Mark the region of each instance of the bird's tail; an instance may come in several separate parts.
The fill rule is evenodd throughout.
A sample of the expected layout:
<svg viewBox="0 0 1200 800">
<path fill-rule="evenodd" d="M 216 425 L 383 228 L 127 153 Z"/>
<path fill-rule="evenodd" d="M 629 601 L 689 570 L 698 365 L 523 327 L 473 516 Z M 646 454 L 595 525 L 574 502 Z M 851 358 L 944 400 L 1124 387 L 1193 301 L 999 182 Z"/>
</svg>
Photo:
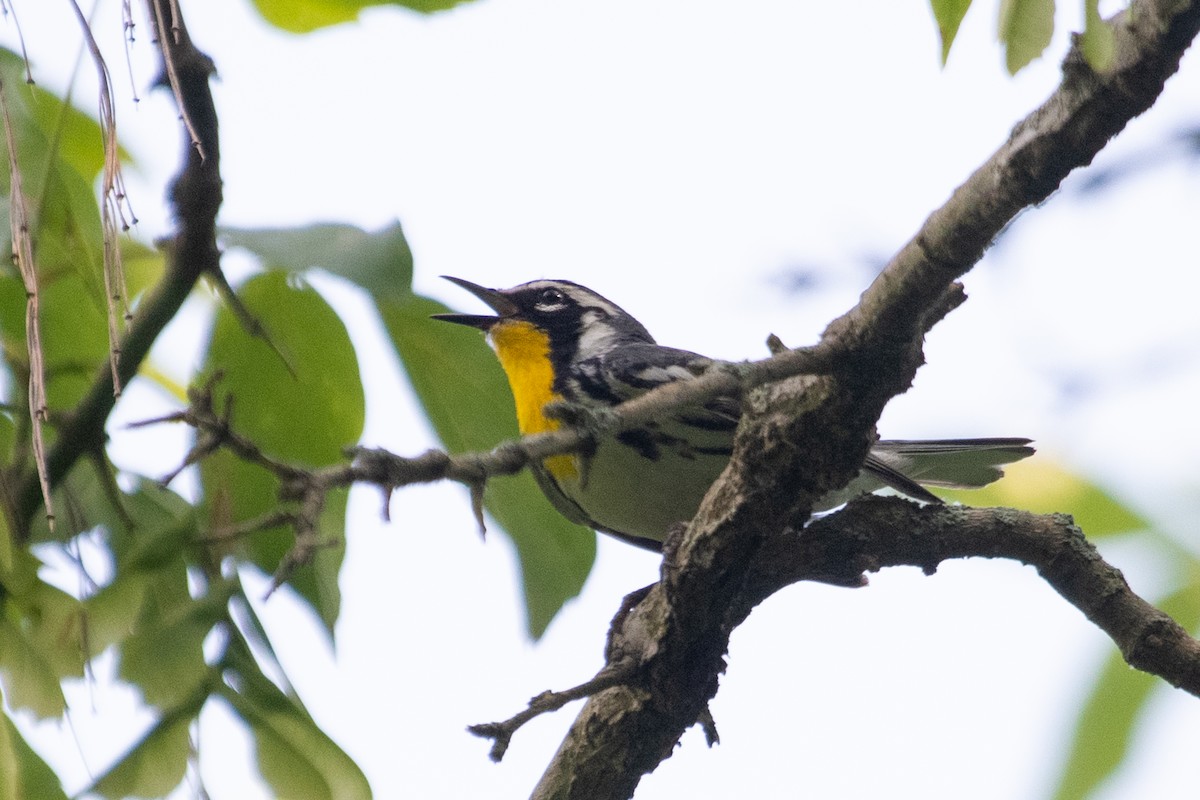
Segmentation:
<svg viewBox="0 0 1200 800">
<path fill-rule="evenodd" d="M 859 491 L 869 491 L 886 486 L 908 496 L 928 502 L 937 502 L 938 498 L 923 487 L 928 486 L 963 489 L 984 487 L 1002 477 L 1004 465 L 1026 458 L 1036 452 L 1027 438 L 979 438 L 974 439 L 918 440 L 881 440 L 874 445 L 864 465 L 863 475 L 850 485 Z M 876 483 L 874 487 L 857 485 L 864 480 Z"/>
</svg>

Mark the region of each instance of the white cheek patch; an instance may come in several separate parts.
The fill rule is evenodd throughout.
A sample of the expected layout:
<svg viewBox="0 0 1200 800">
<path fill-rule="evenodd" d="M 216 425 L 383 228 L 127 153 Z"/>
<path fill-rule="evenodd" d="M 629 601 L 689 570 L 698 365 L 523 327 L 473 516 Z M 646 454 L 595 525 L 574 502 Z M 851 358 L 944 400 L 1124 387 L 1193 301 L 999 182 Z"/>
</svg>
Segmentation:
<svg viewBox="0 0 1200 800">
<path fill-rule="evenodd" d="M 600 312 L 594 311 L 586 311 L 580 319 L 581 331 L 578 346 L 578 358 L 585 359 L 604 354 L 612 348 L 616 334 L 606 321 L 607 317 Z"/>
</svg>

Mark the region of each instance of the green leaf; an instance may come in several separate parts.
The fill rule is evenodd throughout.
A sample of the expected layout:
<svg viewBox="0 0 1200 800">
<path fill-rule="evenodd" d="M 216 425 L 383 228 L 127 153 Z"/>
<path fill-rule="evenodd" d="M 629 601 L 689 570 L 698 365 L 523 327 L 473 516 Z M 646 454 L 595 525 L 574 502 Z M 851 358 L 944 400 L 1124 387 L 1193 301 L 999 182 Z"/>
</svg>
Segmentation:
<svg viewBox="0 0 1200 800">
<path fill-rule="evenodd" d="M 413 258 L 399 221 L 372 234 L 352 225 L 336 223 L 319 223 L 301 228 L 238 229 L 226 228 L 220 231 L 222 241 L 229 247 L 244 248 L 259 257 L 267 267 L 299 272 L 318 267 L 356 283 L 378 299 L 406 297 L 410 292 L 413 268 Z"/>
<path fill-rule="evenodd" d="M 1088 797 L 1117 770 L 1127 756 L 1137 722 L 1154 690 L 1168 688 L 1158 677 L 1133 669 L 1115 650 L 1108 658 L 1078 716 L 1073 740 L 1054 795 L 1055 800 L 1081 800 Z M 1193 565 L 1190 582 L 1156 605 L 1188 630 L 1195 631 L 1200 625 L 1200 570 Z"/>
<path fill-rule="evenodd" d="M 9 114 L 19 131 L 32 126 L 45 134 L 48 141 L 54 144 L 53 157 L 70 167 L 89 181 L 99 175 L 104 166 L 103 140 L 98 122 L 62 98 L 44 89 L 40 85 L 25 83 L 25 60 L 21 54 L 0 47 L 0 76 L 4 79 Z M 129 154 L 124 150 L 120 150 L 122 161 L 127 160 Z M 43 157 L 50 151 L 48 147 L 41 152 Z"/>
<path fill-rule="evenodd" d="M 83 601 L 88 625 L 88 640 L 94 654 L 100 653 L 110 646 L 120 643 L 133 633 L 152 581 L 150 576 L 138 574 L 120 576 Z"/>
<path fill-rule="evenodd" d="M 388 331 L 426 414 L 446 447 L 453 452 L 486 450 L 517 435 L 511 392 L 499 364 L 478 333 L 429 320 L 429 315 L 449 311 L 443 304 L 414 295 L 406 301 L 380 302 L 379 308 Z M 549 504 L 528 472 L 517 476 L 490 480 L 485 495 L 485 507 L 515 543 L 521 566 L 529 632 L 539 638 L 564 603 L 579 593 L 595 558 L 595 533 L 567 521 Z M 463 500 L 463 528 L 469 525 L 467 503 Z"/>
<path fill-rule="evenodd" d="M 10 614 L 15 607 L 23 617 L 22 632 L 26 641 L 39 655 L 40 660 L 60 679 L 67 677 L 82 677 L 87 656 L 85 649 L 86 637 L 82 605 L 79 600 L 58 588 L 39 579 L 34 581 L 30 590 L 7 597 Z"/>
<path fill-rule="evenodd" d="M 229 582 L 208 587 L 209 593 L 193 601 L 159 607 L 152 603 L 139 620 L 135 632 L 124 641 L 121 650 L 119 675 L 122 679 L 139 687 L 147 704 L 169 709 L 182 704 L 210 680 L 214 670 L 204 659 L 203 642 L 215 626 L 229 619 L 227 604 L 236 586 Z"/>
<path fill-rule="evenodd" d="M 280 800 L 368 800 L 372 797 L 370 786 L 358 765 L 320 729 L 305 709 L 293 698 L 285 694 L 263 675 L 251 656 L 234 647 L 229 662 L 229 685 L 223 685 L 221 694 L 247 724 L 255 739 L 260 772 Z"/>
<path fill-rule="evenodd" d="M 137 241 L 123 236 L 120 240 L 121 257 L 126 281 L 126 288 L 130 298 L 135 297 L 158 283 L 165 271 L 165 254 L 161 251 L 152 249 Z"/>
<path fill-rule="evenodd" d="M 25 61 L 20 54 L 0 47 L 0 71 L 6 86 L 10 116 L 23 124 L 33 124 L 54 143 L 54 157 L 61 160 L 90 181 L 102 172 L 104 158 L 101 128 L 96 120 L 67 101 L 35 84 L 28 84 L 25 79 Z M 128 160 L 129 154 L 122 148 L 120 153 L 122 160 Z"/>
<path fill-rule="evenodd" d="M 285 668 L 280 660 L 260 617 L 245 592 L 244 588 L 239 579 L 239 588 L 231 599 L 238 622 L 238 631 L 250 646 L 256 657 L 257 663 L 267 662 L 275 675 L 281 676 L 283 685 L 290 686 L 290 681 L 287 677 Z"/>
<path fill-rule="evenodd" d="M 120 492 L 115 485 L 106 490 L 93 460 L 86 460 L 76 465 L 55 492 L 55 504 L 71 512 L 61 516 L 53 539 L 47 530 L 44 517 L 35 520 L 32 530 L 34 542 L 51 542 L 63 548 L 58 542 L 98 527 L 106 533 L 106 543 L 114 560 L 115 572 L 111 581 L 81 603 L 83 637 L 93 655 L 125 639 L 136 626 L 148 593 L 156 608 L 174 608 L 192 602 L 185 555 L 196 550 L 196 517 L 194 508 L 176 493 L 151 481 L 140 481 L 131 493 Z M 28 588 L 13 591 L 19 595 L 32 589 L 33 582 L 27 582 Z"/>
<path fill-rule="evenodd" d="M 1051 40 L 1054 26 L 1055 0 L 1002 0 L 999 15 L 999 39 L 1005 48 L 1007 69 L 1011 74 L 1015 74 L 1044 52 Z"/>
<path fill-rule="evenodd" d="M 113 507 L 113 497 L 100 479 L 94 459 L 79 461 L 54 491 L 54 503 L 57 508 L 68 510 L 70 513 L 60 513 L 53 534 L 49 530 L 44 517 L 40 515 L 31 523 L 31 542 L 39 544 L 47 542 L 61 544 L 80 534 L 101 525 L 112 530 L 120 525 L 121 514 Z"/>
<path fill-rule="evenodd" d="M 0 409 L 0 468 L 7 467 L 11 463 L 16 442 L 15 424 L 12 417 L 8 411 Z"/>
<path fill-rule="evenodd" d="M 467 0 L 254 0 L 255 6 L 266 20 L 277 27 L 295 33 L 307 33 L 320 28 L 355 20 L 364 8 L 381 5 L 393 5 L 425 13 L 430 13 L 452 8 Z"/>
<path fill-rule="evenodd" d="M 122 512 L 113 520 L 108 522 L 113 553 L 117 560 L 118 575 L 135 573 L 156 574 L 177 569 L 185 564 L 184 555 L 187 550 L 196 546 L 198 534 L 195 508 L 180 495 L 156 482 L 143 479 L 137 483 L 134 492 L 121 494 Z"/>
<path fill-rule="evenodd" d="M 1101 73 L 1107 72 L 1112 66 L 1115 54 L 1115 33 L 1113 27 L 1102 18 L 1099 12 L 1099 0 L 1084 0 L 1085 16 L 1085 29 L 1080 39 L 1080 46 L 1085 58 L 1094 71 Z"/>
<path fill-rule="evenodd" d="M 218 312 L 203 371 L 210 375 L 220 370 L 224 376 L 216 387 L 216 407 L 224 409 L 227 397 L 232 401 L 232 425 L 273 458 L 308 467 L 318 467 L 344 461 L 344 449 L 358 442 L 365 416 L 363 389 L 353 348 L 343 323 L 318 293 L 281 272 L 269 272 L 248 280 L 238 293 L 249 310 L 260 321 L 282 356 L 261 340 L 248 336 L 226 308 Z M 215 530 L 256 518 L 278 507 L 278 480 L 260 465 L 247 464 L 225 450 L 205 459 L 200 468 L 208 526 Z M 340 604 L 337 576 L 344 552 L 345 491 L 330 492 L 319 533 L 330 546 L 319 549 L 313 563 L 295 572 L 289 583 L 316 612 L 332 635 Z M 244 538 L 243 544 L 249 559 L 267 573 L 273 572 L 292 546 L 291 529 L 276 527 Z M 296 370 L 292 375 L 283 358 Z"/>
<path fill-rule="evenodd" d="M 42 324 L 42 336 L 47 372 L 47 398 L 51 410 L 67 412 L 74 408 L 89 389 L 97 368 L 108 356 L 107 320 L 103 308 L 93 301 L 90 291 L 77 276 L 65 275 L 42 288 L 40 308 Z"/>
<path fill-rule="evenodd" d="M 102 272 L 102 239 L 98 208 L 88 181 L 58 159 L 45 157 L 49 144 L 36 129 L 28 129 L 20 143 L 22 175 L 29 208 L 31 234 L 35 240 L 39 279 L 42 340 L 47 374 L 47 395 L 51 412 L 69 412 L 87 389 L 97 366 L 108 358 L 108 330 Z M 25 285 L 14 273 L 0 279 L 0 327 L 7 353 L 25 353 Z M 0 195 L 4 197 L 0 247 L 11 249 L 8 197 L 9 170 L 0 170 Z"/>
<path fill-rule="evenodd" d="M 954 41 L 961 23 L 971 4 L 971 0 L 930 0 L 933 13 L 938 26 L 942 46 L 941 57 L 943 65 L 946 63 L 950 49 Z"/>
<path fill-rule="evenodd" d="M 83 395 L 98 365 L 108 357 L 108 334 L 102 272 L 102 243 L 98 210 L 89 185 L 78 175 L 52 159 L 49 171 L 39 163 L 24 175 L 26 193 L 43 187 L 44 194 L 29 197 L 30 206 L 41 204 L 41 214 L 31 207 L 31 234 L 37 243 L 42 341 L 48 381 L 47 392 L 50 411 L 69 412 Z M 5 321 L 1 328 L 8 352 L 25 353 L 25 289 L 20 279 L 11 274 L 0 281 L 0 315 Z M 6 201 L 0 234 L 0 247 L 12 248 Z M 3 170 L 0 190 L 7 199 L 7 170 Z M 48 145 L 42 142 L 24 146 L 29 152 Z"/>
<path fill-rule="evenodd" d="M 937 490 L 939 495 L 975 506 L 1009 506 L 1039 513 L 1070 513 L 1088 537 L 1093 539 L 1145 529 L 1150 525 L 1144 518 L 1109 495 L 1102 488 L 1067 470 L 1047 457 L 1040 455 L 1005 467 L 1005 478 L 980 490 Z"/>
<path fill-rule="evenodd" d="M 183 781 L 191 752 L 190 729 L 206 698 L 205 693 L 192 696 L 189 702 L 167 713 L 111 768 L 84 793 L 98 795 L 116 800 L 132 797 L 163 797 Z"/>
<path fill-rule="evenodd" d="M 98 124 L 68 105 L 66 101 L 25 82 L 22 59 L 9 51 L 0 50 L 0 78 L 9 89 L 6 96 L 32 236 L 37 244 L 36 255 L 42 283 L 54 281 L 62 274 L 75 275 L 84 281 L 91 301 L 102 311 L 106 308 L 101 270 L 103 241 L 99 211 L 92 184 L 102 165 L 103 154 Z M 7 218 L 11 175 L 8 168 L 0 170 L 0 186 L 5 218 L 0 233 L 1 246 L 11 249 L 11 226 Z"/>
<path fill-rule="evenodd" d="M 68 800 L 59 780 L 49 765 L 28 745 L 10 719 L 3 711 L 3 695 L 0 693 L 0 800 L 27 800 L 32 797 L 41 800 Z"/>
<path fill-rule="evenodd" d="M 0 597 L 3 593 L 3 587 L 13 569 L 15 561 L 16 544 L 13 539 L 5 514 L 0 514 Z"/>
<path fill-rule="evenodd" d="M 41 719 L 60 717 L 66 709 L 66 702 L 60 684 L 60 677 L 46 654 L 27 638 L 19 626 L 10 621 L 6 613 L 0 616 L 0 678 L 11 707 L 28 709 Z"/>
<path fill-rule="evenodd" d="M 65 700 L 60 684 L 63 678 L 82 676 L 85 658 L 83 612 L 79 601 L 37 577 L 38 560 L 25 550 L 14 550 L 14 568 L 5 576 L 3 590 L 0 594 L 0 676 L 10 704 L 16 708 L 27 708 L 41 718 L 58 717 L 65 711 Z"/>
</svg>

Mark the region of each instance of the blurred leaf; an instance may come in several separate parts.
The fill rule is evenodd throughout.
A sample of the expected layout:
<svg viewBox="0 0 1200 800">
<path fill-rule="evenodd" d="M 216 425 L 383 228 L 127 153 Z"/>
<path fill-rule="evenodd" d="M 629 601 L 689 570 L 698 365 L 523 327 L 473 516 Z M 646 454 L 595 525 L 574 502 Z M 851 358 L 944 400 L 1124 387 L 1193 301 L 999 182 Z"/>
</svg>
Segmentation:
<svg viewBox="0 0 1200 800">
<path fill-rule="evenodd" d="M 86 792 L 117 800 L 133 797 L 163 797 L 183 781 L 191 752 L 190 727 L 206 699 L 206 694 L 201 693 L 190 698 L 189 702 L 164 714 L 142 739 L 138 742 Z"/>
<path fill-rule="evenodd" d="M 38 561 L 27 550 L 19 549 L 13 552 L 14 566 L 4 577 L 3 591 L 0 595 L 0 676 L 11 707 L 28 709 L 41 718 L 58 717 L 65 711 L 65 700 L 60 684 L 63 678 L 82 676 L 85 655 L 82 607 L 77 600 L 37 577 Z"/>
<path fill-rule="evenodd" d="M 185 555 L 195 544 L 196 524 L 194 509 L 180 496 L 155 482 L 141 481 L 132 492 L 121 496 L 122 512 L 103 522 L 108 529 L 107 542 L 115 562 L 114 578 L 84 601 L 89 641 L 93 654 L 124 641 L 136 632 L 144 638 L 147 631 L 159 625 L 163 617 L 184 614 L 194 603 L 190 589 Z"/>
<path fill-rule="evenodd" d="M 264 625 L 239 580 L 239 588 L 231 599 L 232 616 L 237 620 L 238 631 L 250 646 L 259 664 L 266 659 L 276 675 L 280 676 L 285 687 L 291 685 L 285 669 L 276 652 Z"/>
<path fill-rule="evenodd" d="M 37 651 L 41 659 L 59 679 L 67 677 L 82 677 L 86 660 L 83 610 L 79 600 L 62 590 L 39 579 L 33 582 L 29 591 L 7 597 L 5 601 L 19 609 L 25 621 L 22 632 L 29 645 Z"/>
<path fill-rule="evenodd" d="M 10 621 L 7 614 L 0 614 L 0 677 L 9 705 L 14 708 L 28 709 L 41 719 L 60 717 L 66 708 L 65 698 L 60 686 L 60 677 L 50 664 L 45 654 L 29 641 L 19 626 Z"/>
<path fill-rule="evenodd" d="M 139 242 L 127 237 L 121 237 L 120 242 L 121 257 L 126 281 L 126 287 L 130 298 L 135 297 L 158 282 L 165 270 L 165 256 L 161 251 L 150 248 Z"/>
<path fill-rule="evenodd" d="M 344 449 L 356 443 L 363 429 L 365 400 L 355 354 L 344 325 L 320 295 L 281 272 L 269 272 L 250 279 L 239 291 L 240 297 L 296 371 L 293 376 L 277 352 L 260 340 L 249 337 L 224 307 L 217 315 L 203 371 L 209 375 L 219 370 L 224 376 L 217 386 L 216 406 L 223 409 L 226 398 L 233 398 L 233 427 L 275 458 L 316 468 L 345 460 Z M 277 480 L 261 466 L 244 463 L 227 452 L 218 452 L 200 465 L 208 524 L 215 531 L 259 516 L 279 506 Z M 322 619 L 331 635 L 341 602 L 336 580 L 344 552 L 345 490 L 330 493 L 320 535 L 330 546 L 319 549 L 312 565 L 299 569 L 288 582 Z M 268 574 L 273 572 L 292 545 L 291 530 L 278 527 L 245 537 L 243 544 L 251 560 Z"/>
<path fill-rule="evenodd" d="M 150 576 L 134 574 L 122 576 L 101 589 L 84 601 L 88 630 L 88 638 L 93 654 L 99 654 L 108 647 L 123 641 L 132 634 L 152 580 Z"/>
<path fill-rule="evenodd" d="M 7 571 L 0 576 L 0 610 L 2 610 L 3 603 L 10 598 L 21 597 L 32 591 L 38 580 L 38 571 L 43 564 L 26 548 L 14 547 L 12 551 L 12 560 Z"/>
<path fill-rule="evenodd" d="M 119 535 L 112 535 L 112 545 L 119 575 L 133 572 L 154 572 L 183 565 L 183 556 L 186 549 L 195 545 L 198 533 L 195 508 L 180 495 L 156 482 L 143 479 L 137 483 L 134 492 L 121 494 L 122 511 L 120 525 L 109 525 L 119 531 Z"/>
<path fill-rule="evenodd" d="M 0 334 L 6 346 L 5 351 L 0 351 L 6 358 L 11 358 L 10 353 L 24 352 L 26 348 L 24 331 L 26 294 L 21 278 L 14 271 L 7 274 L 0 272 Z M 7 218 L 7 205 L 4 209 L 5 215 L 4 224 L 8 224 Z M 10 239 L 3 239 L 7 246 L 11 246 Z"/>
<path fill-rule="evenodd" d="M 1039 513 L 1070 513 L 1088 537 L 1094 539 L 1148 528 L 1149 524 L 1144 518 L 1109 495 L 1100 487 L 1066 470 L 1045 456 L 1040 455 L 1005 467 L 1005 477 L 996 483 L 979 490 L 937 490 L 939 495 L 975 506 L 1009 506 Z"/>
<path fill-rule="evenodd" d="M 104 311 L 93 302 L 77 276 L 65 275 L 42 287 L 40 304 L 43 348 L 46 361 L 48 402 L 52 411 L 69 412 L 89 390 L 96 368 L 108 358 L 107 322 Z"/>
<path fill-rule="evenodd" d="M 42 282 L 53 281 L 60 275 L 76 275 L 92 304 L 103 314 L 107 309 L 102 270 L 103 237 L 98 204 L 90 181 L 63 163 L 52 161 L 43 185 L 35 187 L 25 183 L 36 222 L 35 240 L 37 244 L 36 257 Z M 39 156 L 45 153 L 31 147 Z M 32 194 L 36 187 L 40 194 Z"/>
<path fill-rule="evenodd" d="M 379 306 L 384 322 L 419 400 L 440 438 L 451 452 L 486 450 L 517 435 L 511 392 L 499 364 L 478 333 L 430 320 L 428 315 L 450 311 L 443 304 L 414 295 L 406 301 L 381 302 Z M 488 483 L 484 506 L 515 543 L 521 565 L 529 631 L 534 638 L 540 637 L 564 603 L 578 594 L 595 558 L 595 533 L 567 521 L 547 501 L 527 471 L 515 477 L 494 479 Z M 464 496 L 460 524 L 465 533 L 472 527 L 468 502 Z"/>
<path fill-rule="evenodd" d="M 1043 53 L 1050 42 L 1053 34 L 1055 5 L 1053 0 L 1002 0 L 999 15 L 999 39 L 1005 49 L 1007 70 L 1014 75 Z"/>
<path fill-rule="evenodd" d="M 14 121 L 24 190 L 30 212 L 30 232 L 35 242 L 41 301 L 41 325 L 48 380 L 48 399 L 51 411 L 69 411 L 82 395 L 97 365 L 107 358 L 108 346 L 105 293 L 101 271 L 103 245 L 98 207 L 89 180 L 62 161 L 47 154 L 52 152 L 43 132 L 27 119 Z M 25 354 L 25 291 L 20 277 L 11 273 L 0 279 L 0 325 L 7 354 Z M 12 248 L 8 201 L 10 172 L 0 169 L 0 196 L 4 219 L 0 221 L 0 247 Z"/>
<path fill-rule="evenodd" d="M 214 668 L 205 662 L 203 648 L 205 639 L 216 625 L 228 619 L 227 604 L 235 586 L 227 582 L 210 587 L 208 594 L 191 602 L 174 604 L 160 608 L 152 604 L 137 622 L 137 630 L 122 643 L 119 674 L 122 679 L 139 687 L 146 703 L 163 708 L 171 708 L 183 703 L 209 680 Z"/>
<path fill-rule="evenodd" d="M 1099 10 L 1099 0 L 1084 0 L 1085 14 L 1085 29 L 1080 41 L 1082 52 L 1092 69 L 1100 73 L 1106 72 L 1111 68 L 1115 53 L 1115 34 L 1113 29 L 1101 16 Z"/>
<path fill-rule="evenodd" d="M 0 693 L 0 800 L 68 800 L 55 773 L 21 736 L 16 727 L 3 711 L 3 695 Z"/>
<path fill-rule="evenodd" d="M 139 368 L 138 376 L 155 385 L 167 395 L 173 398 L 181 407 L 188 403 L 187 395 L 187 387 L 181 382 L 158 366 L 154 359 L 152 354 L 151 358 L 144 361 Z"/>
<path fill-rule="evenodd" d="M 62 98 L 36 84 L 28 84 L 25 79 L 25 64 L 22 55 L 0 47 L 0 73 L 3 77 L 8 94 L 10 116 L 24 124 L 34 124 L 54 143 L 54 155 L 90 181 L 102 172 L 104 158 L 101 129 L 97 121 Z M 129 160 L 129 153 L 122 148 L 120 152 L 122 160 Z"/>
<path fill-rule="evenodd" d="M 426 13 L 452 8 L 467 0 L 254 0 L 254 4 L 265 19 L 277 27 L 295 33 L 307 33 L 320 28 L 356 20 L 362 9 L 373 6 L 392 5 Z"/>
<path fill-rule="evenodd" d="M 101 526 L 112 529 L 119 524 L 120 514 L 112 505 L 112 498 L 101 483 L 94 460 L 87 459 L 79 461 L 53 491 L 54 505 L 59 511 L 54 532 L 49 531 L 44 515 L 38 515 L 31 523 L 31 542 L 36 544 L 53 543 L 61 544 L 80 534 Z"/>
<path fill-rule="evenodd" d="M 1159 678 L 1130 667 L 1116 650 L 1108 658 L 1077 718 L 1074 737 L 1054 795 L 1055 800 L 1082 800 L 1088 797 L 1117 770 L 1128 754 L 1136 723 L 1155 688 L 1164 689 L 1169 688 Z M 1196 631 L 1200 624 L 1200 571 L 1193 566 L 1189 583 L 1155 605 L 1190 631 Z"/>
<path fill-rule="evenodd" d="M 971 0 L 930 0 L 933 13 L 938 26 L 942 47 L 941 58 L 943 65 L 946 63 L 950 49 L 954 41 L 961 23 L 971 4 Z"/>
<path fill-rule="evenodd" d="M 37 260 L 43 282 L 56 279 L 59 273 L 74 273 L 84 281 L 93 301 L 103 310 L 105 304 L 101 271 L 102 237 L 99 210 L 92 185 L 102 165 L 103 153 L 98 124 L 77 110 L 70 108 L 66 101 L 24 81 L 24 66 L 21 58 L 8 50 L 0 50 L 0 77 L 9 89 L 6 94 L 24 193 L 29 207 L 31 233 L 37 243 Z M 8 214 L 10 170 L 0 170 L 0 186 L 5 218 Z M 11 227 L 6 218 L 0 232 L 1 246 L 11 249 Z"/>
<path fill-rule="evenodd" d="M 405 297 L 410 291 L 413 267 L 412 254 L 399 222 L 371 234 L 353 225 L 335 223 L 320 223 L 300 228 L 252 229 L 221 229 L 220 236 L 227 246 L 244 248 L 259 257 L 267 266 L 297 272 L 318 267 L 356 283 L 378 299 Z"/>
<path fill-rule="evenodd" d="M 5 409 L 0 409 L 0 468 L 8 466 L 12 460 L 16 442 L 15 425 L 12 417 Z"/>
<path fill-rule="evenodd" d="M 233 648 L 229 660 L 230 676 L 221 694 L 248 725 L 255 739 L 260 772 L 279 800 L 369 800 L 372 790 L 358 765 L 324 733 L 297 700 L 285 694 L 262 673 L 255 662 L 241 648 Z"/>
<path fill-rule="evenodd" d="M 15 561 L 15 543 L 11 534 L 5 514 L 0 513 L 0 597 L 2 597 L 4 584 L 13 569 Z"/>
</svg>

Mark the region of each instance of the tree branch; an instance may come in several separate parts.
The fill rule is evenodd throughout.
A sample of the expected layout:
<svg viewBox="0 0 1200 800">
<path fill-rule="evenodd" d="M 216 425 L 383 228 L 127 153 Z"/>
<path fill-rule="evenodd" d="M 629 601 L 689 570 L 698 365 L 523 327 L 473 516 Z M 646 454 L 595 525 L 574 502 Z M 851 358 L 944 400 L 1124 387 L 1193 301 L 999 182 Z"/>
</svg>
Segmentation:
<svg viewBox="0 0 1200 800">
<path fill-rule="evenodd" d="M 1094 74 L 1074 48 L 1065 62 L 1063 83 L 1047 101 L 1015 128 L 1008 141 L 937 210 L 864 293 L 858 305 L 828 327 L 821 344 L 833 341 L 850 357 L 850 367 L 828 377 L 791 379 L 751 394 L 729 467 L 712 488 L 670 559 L 664 559 L 662 579 L 626 617 L 614 638 L 623 654 L 636 653 L 642 665 L 636 681 L 598 693 L 586 703 L 535 790 L 534 798 L 628 798 L 643 776 L 669 755 L 682 732 L 697 720 L 716 690 L 730 633 L 766 595 L 757 572 L 789 537 L 786 520 L 807 520 L 813 499 L 849 480 L 866 453 L 872 427 L 887 400 L 907 387 L 920 360 L 920 337 L 954 302 L 947 294 L 954 280 L 970 269 L 993 238 L 1024 208 L 1044 200 L 1074 168 L 1085 165 L 1128 121 L 1152 105 L 1200 26 L 1200 2 L 1138 1 L 1117 21 L 1115 65 L 1106 75 Z M 1166 651 L 1180 656 L 1191 649 L 1159 618 L 1139 627 L 1132 612 L 1110 619 L 1128 656 L 1144 666 Z M 1089 600 L 1088 613 L 1098 613 L 1106 603 L 1134 606 L 1111 591 Z M 1185 667 L 1169 679 L 1190 686 Z M 1064 579 L 1061 584 L 1074 592 L 1076 583 Z M 1048 576 L 1057 574 L 1054 564 L 1045 565 Z"/>
<path fill-rule="evenodd" d="M 272 591 L 291 577 L 296 569 L 308 563 L 321 545 L 317 525 L 328 492 L 362 482 L 379 486 L 387 497 L 397 487 L 450 479 L 471 487 L 482 528 L 481 491 L 489 478 L 518 473 L 534 461 L 587 448 L 594 436 L 609 435 L 643 424 L 681 406 L 701 404 L 719 395 L 740 396 L 744 391 L 787 376 L 830 371 L 840 358 L 835 341 L 822 346 L 783 352 L 762 361 L 739 363 L 716 362 L 695 380 L 665 385 L 588 420 L 586 424 L 504 442 L 489 452 L 474 452 L 451 455 L 436 449 L 415 457 L 402 457 L 383 450 L 358 448 L 351 463 L 316 468 L 282 461 L 264 452 L 253 440 L 234 429 L 232 396 L 221 410 L 215 407 L 213 391 L 222 376 L 215 374 L 206 384 L 189 389 L 189 406 L 182 411 L 132 424 L 135 428 L 167 422 L 183 422 L 197 430 L 196 440 L 178 468 L 161 479 L 168 484 L 185 468 L 222 448 L 243 460 L 261 467 L 280 480 L 280 501 L 296 505 L 209 535 L 213 539 L 242 536 L 286 522 L 294 529 L 295 541 L 274 575 Z"/>
<path fill-rule="evenodd" d="M 1176 622 L 1134 593 L 1119 570 L 1108 564 L 1067 514 L 1041 515 L 1010 509 L 990 509 L 955 506 L 920 506 L 896 497 L 863 497 L 839 513 L 817 520 L 790 539 L 780 539 L 761 554 L 747 589 L 751 594 L 766 596 L 787 585 L 834 572 L 846 575 L 900 565 L 917 566 L 931 575 L 943 560 L 972 557 L 1008 558 L 1031 566 L 1063 597 L 1112 638 L 1130 666 L 1161 677 L 1173 685 L 1200 698 L 1200 643 Z"/>
</svg>

